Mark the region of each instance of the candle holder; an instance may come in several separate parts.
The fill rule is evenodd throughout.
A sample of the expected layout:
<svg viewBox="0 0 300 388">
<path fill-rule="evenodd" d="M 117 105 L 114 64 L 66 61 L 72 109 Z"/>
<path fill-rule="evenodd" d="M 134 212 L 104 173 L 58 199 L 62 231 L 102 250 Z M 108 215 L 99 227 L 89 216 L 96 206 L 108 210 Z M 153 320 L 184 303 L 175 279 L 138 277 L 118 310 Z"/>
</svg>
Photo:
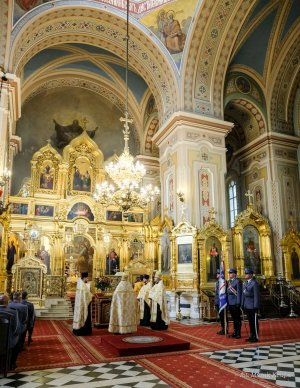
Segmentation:
<svg viewBox="0 0 300 388">
<path fill-rule="evenodd" d="M 280 306 L 278 307 L 283 308 L 287 308 L 288 306 L 284 301 L 283 286 L 284 280 L 284 276 L 283 278 L 282 274 L 278 274 L 277 278 L 280 290 Z"/>
<path fill-rule="evenodd" d="M 289 317 L 294 318 L 298 317 L 298 316 L 294 311 L 293 306 L 294 304 L 293 299 L 294 291 L 295 287 L 291 284 L 288 285 L 289 294 L 290 308 L 290 312 Z"/>
<path fill-rule="evenodd" d="M 180 302 L 182 291 L 177 291 L 176 294 L 178 298 L 178 311 L 176 315 L 176 320 L 181 321 L 183 317 L 181 313 Z"/>
</svg>

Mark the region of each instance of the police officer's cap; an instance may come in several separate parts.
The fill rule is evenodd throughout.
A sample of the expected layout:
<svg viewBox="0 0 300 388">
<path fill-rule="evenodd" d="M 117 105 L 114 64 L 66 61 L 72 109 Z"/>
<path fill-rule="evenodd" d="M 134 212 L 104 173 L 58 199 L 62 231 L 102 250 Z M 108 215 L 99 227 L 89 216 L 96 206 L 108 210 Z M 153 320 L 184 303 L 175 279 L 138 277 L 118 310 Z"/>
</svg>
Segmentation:
<svg viewBox="0 0 300 388">
<path fill-rule="evenodd" d="M 245 268 L 245 272 L 244 270 L 245 274 L 253 274 L 254 273 L 252 269 L 248 268 Z"/>
<path fill-rule="evenodd" d="M 237 270 L 234 268 L 230 268 L 228 272 L 231 273 L 237 274 Z"/>
</svg>

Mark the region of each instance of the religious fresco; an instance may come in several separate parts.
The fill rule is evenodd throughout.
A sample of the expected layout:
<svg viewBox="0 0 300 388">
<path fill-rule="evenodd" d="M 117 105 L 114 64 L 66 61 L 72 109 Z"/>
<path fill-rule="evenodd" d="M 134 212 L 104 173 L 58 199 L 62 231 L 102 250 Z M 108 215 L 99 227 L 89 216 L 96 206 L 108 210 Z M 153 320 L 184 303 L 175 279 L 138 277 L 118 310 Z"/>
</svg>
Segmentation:
<svg viewBox="0 0 300 388">
<path fill-rule="evenodd" d="M 54 145 L 58 148 L 63 148 L 67 145 L 76 137 L 83 133 L 84 130 L 82 126 L 80 125 L 78 120 L 74 119 L 71 124 L 67 125 L 62 125 L 58 123 L 54 118 L 53 121 L 55 125 L 55 133 L 51 138 L 53 141 Z M 95 137 L 96 132 L 99 128 L 98 126 L 93 130 L 87 131 L 87 132 L 92 139 Z"/>
<path fill-rule="evenodd" d="M 207 281 L 214 281 L 216 278 L 216 273 L 217 269 L 220 269 L 220 263 L 222 259 L 221 254 L 221 242 L 215 237 L 209 237 L 207 240 L 206 244 L 207 260 Z"/>
<path fill-rule="evenodd" d="M 94 221 L 94 216 L 92 212 L 90 207 L 85 203 L 81 202 L 79 202 L 72 206 L 72 207 L 67 216 L 67 220 L 71 220 L 77 217 L 84 217 L 90 220 L 90 221 Z"/>
<path fill-rule="evenodd" d="M 85 125 L 88 131 L 96 131 L 93 139 L 102 151 L 105 159 L 110 158 L 114 152 L 119 155 L 123 152 L 124 146 L 124 141 L 119 132 L 120 124 L 119 120 L 122 115 L 121 111 L 109 101 L 105 98 L 101 96 L 82 89 L 80 93 L 74 94 L 71 89 L 66 87 L 57 89 L 49 90 L 34 97 L 22 106 L 22 116 L 17 123 L 16 134 L 22 138 L 22 149 L 14 158 L 14 173 L 12 177 L 12 183 L 11 194 L 14 195 L 18 193 L 21 187 L 23 178 L 31 176 L 31 159 L 36 152 L 46 145 L 50 135 L 51 141 L 51 145 L 61 154 L 63 150 L 60 146 L 60 140 L 57 141 L 57 137 L 53 117 L 63 127 L 72 127 L 75 120 L 75 130 L 77 130 L 76 119 L 82 129 Z M 129 147 L 134 156 L 137 152 L 137 147 L 133 134 L 129 140 Z M 82 184 L 79 191 L 86 191 L 86 187 Z M 54 190 L 57 183 L 54 179 L 53 188 Z M 83 175 L 86 171 L 80 171 Z M 99 130 L 95 130 L 99 125 Z M 76 166 L 81 169 L 81 167 L 76 164 Z M 87 170 L 90 175 L 91 170 Z"/>
<path fill-rule="evenodd" d="M 208 212 L 210 207 L 211 207 L 211 176 L 207 170 L 204 169 L 199 171 L 199 186 L 200 201 L 201 217 L 200 221 L 204 226 L 208 221 L 209 223 L 209 216 Z"/>
<path fill-rule="evenodd" d="M 257 212 L 261 214 L 264 214 L 263 201 L 263 191 L 262 187 L 259 186 L 255 188 L 254 193 L 254 201 L 255 207 Z"/>
<path fill-rule="evenodd" d="M 194 13 L 197 2 L 197 0 L 185 0 L 184 2 L 179 0 L 163 6 L 140 19 L 140 21 L 156 35 L 171 54 L 177 66 L 180 66 L 181 59 L 188 32 Z"/>
<path fill-rule="evenodd" d="M 109 221 L 117 221 L 121 222 L 122 220 L 122 212 L 120 211 L 107 211 L 106 214 L 106 220 Z"/>
<path fill-rule="evenodd" d="M 82 272 L 87 272 L 92 275 L 93 271 L 93 263 L 94 249 L 91 245 L 90 241 L 86 237 L 82 236 L 75 236 L 73 240 L 66 253 L 65 262 L 65 272 L 67 276 L 78 276 Z"/>
<path fill-rule="evenodd" d="M 169 3 L 174 2 L 174 0 L 129 0 L 129 11 L 132 16 L 138 17 L 145 14 L 150 12 L 155 9 Z M 15 0 L 14 15 L 14 23 L 22 16 L 29 11 L 37 6 L 48 2 L 52 0 Z M 120 10 L 126 11 L 127 7 L 127 0 L 93 0 L 96 2 L 103 3 L 111 6 Z"/>
<path fill-rule="evenodd" d="M 11 203 L 10 210 L 11 214 L 18 214 L 23 215 L 28 213 L 28 204 L 20 203 Z"/>
<path fill-rule="evenodd" d="M 51 250 L 50 238 L 46 236 L 42 236 L 41 239 L 41 243 L 40 247 L 36 253 L 36 257 L 37 257 L 46 265 L 47 269 L 47 273 L 49 274 L 51 273 L 50 262 L 50 248 Z"/>
<path fill-rule="evenodd" d="M 53 217 L 54 213 L 54 206 L 42 205 L 35 205 L 35 216 L 52 217 Z"/>
<path fill-rule="evenodd" d="M 40 188 L 43 189 L 48 189 L 52 190 L 54 186 L 54 168 L 47 164 L 42 171 L 40 175 Z"/>
<path fill-rule="evenodd" d="M 260 250 L 259 235 L 258 230 L 253 226 L 249 225 L 244 228 L 243 233 L 244 258 L 244 267 L 249 268 L 253 270 L 255 274 L 261 274 L 261 269 Z"/>
<path fill-rule="evenodd" d="M 135 222 L 142 223 L 143 221 L 143 213 L 128 213 L 128 216 L 127 221 L 130 222 Z"/>
<path fill-rule="evenodd" d="M 148 28 L 160 39 L 163 44 L 172 55 L 175 62 L 178 67 L 180 66 L 181 58 L 189 28 L 193 17 L 198 0 L 143 0 L 131 0 L 129 8 L 130 15 L 137 18 L 144 25 Z M 14 15 L 14 24 L 26 13 L 37 6 L 48 2 L 50 0 L 15 0 Z M 127 0 L 95 0 L 101 3 L 108 4 L 115 8 L 122 10 L 126 12 Z"/>
<path fill-rule="evenodd" d="M 192 244 L 179 244 L 178 247 L 178 264 L 183 264 L 192 263 Z"/>
<path fill-rule="evenodd" d="M 77 158 L 75 163 L 73 177 L 73 182 L 72 186 L 73 190 L 90 192 L 91 190 L 91 168 L 90 161 L 85 157 L 81 157 Z"/>
</svg>

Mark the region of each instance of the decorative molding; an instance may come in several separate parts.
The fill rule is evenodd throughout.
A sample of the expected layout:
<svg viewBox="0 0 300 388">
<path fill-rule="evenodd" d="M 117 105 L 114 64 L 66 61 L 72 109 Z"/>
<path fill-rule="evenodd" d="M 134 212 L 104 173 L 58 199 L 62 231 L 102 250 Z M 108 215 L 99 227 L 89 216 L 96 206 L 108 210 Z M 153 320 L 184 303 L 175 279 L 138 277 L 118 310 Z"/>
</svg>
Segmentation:
<svg viewBox="0 0 300 388">
<path fill-rule="evenodd" d="M 15 69 L 15 73 L 20 73 L 25 65 L 35 54 L 48 47 L 63 43 L 74 42 L 89 44 L 105 49 L 122 58 L 125 54 L 124 39 L 126 28 L 126 22 L 124 18 L 124 13 L 108 13 L 106 9 L 76 6 L 71 8 L 64 8 L 59 6 L 48 9 L 47 13 L 42 13 L 39 18 L 34 18 L 25 24 L 18 35 L 15 30 L 11 56 L 11 67 Z M 135 19 L 135 24 L 131 26 L 129 46 L 129 63 L 141 76 L 146 81 L 154 96 L 157 104 L 161 122 L 166 120 L 176 108 L 178 103 L 177 76 L 167 56 L 164 55 L 153 41 L 153 37 L 148 37 L 139 23 Z"/>
</svg>

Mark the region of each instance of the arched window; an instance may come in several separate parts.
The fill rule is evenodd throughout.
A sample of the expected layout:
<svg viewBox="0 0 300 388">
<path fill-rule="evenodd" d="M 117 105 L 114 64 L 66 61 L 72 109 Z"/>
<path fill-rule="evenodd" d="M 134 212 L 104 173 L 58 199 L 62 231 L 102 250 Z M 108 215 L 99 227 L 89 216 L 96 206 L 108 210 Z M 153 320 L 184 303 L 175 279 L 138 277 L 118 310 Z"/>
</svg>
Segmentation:
<svg viewBox="0 0 300 388">
<path fill-rule="evenodd" d="M 232 180 L 231 180 L 228 187 L 229 200 L 230 226 L 233 227 L 234 225 L 235 218 L 237 215 L 237 193 L 236 186 L 237 188 L 236 181 Z"/>
</svg>

